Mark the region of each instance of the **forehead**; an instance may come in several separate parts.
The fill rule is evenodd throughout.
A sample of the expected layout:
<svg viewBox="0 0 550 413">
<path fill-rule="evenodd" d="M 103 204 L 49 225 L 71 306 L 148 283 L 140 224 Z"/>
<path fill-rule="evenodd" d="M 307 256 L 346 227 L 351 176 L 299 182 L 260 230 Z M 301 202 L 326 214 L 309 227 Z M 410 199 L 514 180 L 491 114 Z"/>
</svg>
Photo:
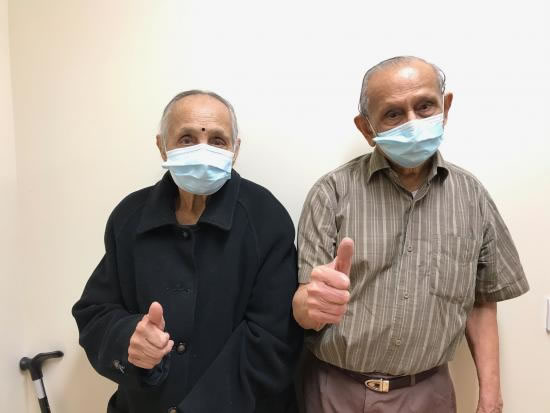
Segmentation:
<svg viewBox="0 0 550 413">
<path fill-rule="evenodd" d="M 172 104 L 167 117 L 168 127 L 169 131 L 180 128 L 184 126 L 199 128 L 221 128 L 230 132 L 231 130 L 231 117 L 228 108 L 221 102 L 212 96 L 206 95 L 191 95 L 183 98 Z"/>
<path fill-rule="evenodd" d="M 378 104 L 389 100 L 406 98 L 419 93 L 440 94 L 439 78 L 434 68 L 430 65 L 420 61 L 411 61 L 409 62 L 396 64 L 385 67 L 373 73 L 368 81 L 369 106 Z"/>
</svg>

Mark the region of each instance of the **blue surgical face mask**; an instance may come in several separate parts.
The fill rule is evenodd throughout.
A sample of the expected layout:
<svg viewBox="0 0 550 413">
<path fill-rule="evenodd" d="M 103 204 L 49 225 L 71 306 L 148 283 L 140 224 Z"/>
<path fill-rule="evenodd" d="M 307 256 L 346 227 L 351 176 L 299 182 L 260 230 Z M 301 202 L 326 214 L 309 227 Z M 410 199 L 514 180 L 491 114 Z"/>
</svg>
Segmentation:
<svg viewBox="0 0 550 413">
<path fill-rule="evenodd" d="M 420 165 L 432 156 L 438 150 L 443 138 L 443 123 L 444 115 L 441 113 L 430 117 L 422 119 L 415 119 L 390 130 L 377 134 L 373 140 L 388 157 L 394 162 L 403 167 L 410 168 L 416 167 Z"/>
<path fill-rule="evenodd" d="M 166 152 L 167 157 L 167 161 L 163 162 L 162 167 L 169 170 L 174 181 L 178 187 L 187 192 L 198 195 L 210 195 L 216 192 L 230 179 L 234 153 L 220 148 L 205 144 L 198 144 L 190 147 L 175 149 Z"/>
</svg>

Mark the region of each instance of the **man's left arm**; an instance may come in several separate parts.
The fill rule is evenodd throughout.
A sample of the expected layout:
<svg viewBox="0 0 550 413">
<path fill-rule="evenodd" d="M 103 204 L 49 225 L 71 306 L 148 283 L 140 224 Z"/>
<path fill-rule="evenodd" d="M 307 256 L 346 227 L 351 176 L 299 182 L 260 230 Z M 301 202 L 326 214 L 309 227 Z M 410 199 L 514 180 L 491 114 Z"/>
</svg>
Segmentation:
<svg viewBox="0 0 550 413">
<path fill-rule="evenodd" d="M 263 245 L 264 254 L 256 280 L 248 301 L 245 317 L 235 329 L 217 357 L 178 407 L 179 411 L 192 413 L 229 412 L 253 412 L 257 397 L 276 395 L 289 389 L 302 345 L 303 333 L 293 318 L 291 307 L 292 298 L 297 286 L 297 273 L 296 250 L 294 244 L 294 230 L 289 217 L 284 223 L 278 223 L 270 234 L 258 234 L 258 238 Z M 275 217 L 269 213 L 280 211 L 266 211 L 266 216 Z"/>
<path fill-rule="evenodd" d="M 476 303 L 467 320 L 466 329 L 466 338 L 476 366 L 479 384 L 479 400 L 477 413 L 501 413 L 503 404 L 500 387 L 499 348 L 499 340 L 497 320 L 497 302 L 486 302 L 484 303 Z"/>
<path fill-rule="evenodd" d="M 529 286 L 522 268 L 518 253 L 512 240 L 510 233 L 490 196 L 483 187 L 480 208 L 483 219 L 483 239 L 477 265 L 475 296 L 475 304 L 467 319 L 466 326 L 466 338 L 476 366 L 479 383 L 479 399 L 477 413 L 501 413 L 503 404 L 500 386 L 499 350 L 499 339 L 497 319 L 497 302 L 507 300 L 521 295 L 528 291 Z"/>
</svg>

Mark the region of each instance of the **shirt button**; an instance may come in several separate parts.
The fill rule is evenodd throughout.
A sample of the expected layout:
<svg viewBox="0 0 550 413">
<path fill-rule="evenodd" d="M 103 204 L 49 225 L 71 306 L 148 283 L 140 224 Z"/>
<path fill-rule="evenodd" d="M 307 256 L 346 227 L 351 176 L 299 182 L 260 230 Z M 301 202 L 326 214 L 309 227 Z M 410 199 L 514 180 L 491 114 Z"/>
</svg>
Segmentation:
<svg viewBox="0 0 550 413">
<path fill-rule="evenodd" d="M 177 408 L 175 407 L 170 407 L 167 411 L 167 413 L 177 413 Z"/>
<path fill-rule="evenodd" d="M 407 251 L 409 252 L 412 252 L 413 248 L 412 245 L 410 245 L 407 247 Z"/>
<path fill-rule="evenodd" d="M 182 354 L 186 352 L 187 348 L 187 344 L 184 342 L 179 342 L 176 347 L 176 351 L 178 354 Z"/>
<path fill-rule="evenodd" d="M 409 294 L 407 293 L 406 292 L 403 296 L 404 299 L 408 299 L 409 298 Z"/>
<path fill-rule="evenodd" d="M 399 346 L 403 343 L 402 342 L 400 339 L 396 339 L 395 341 L 395 345 L 398 346 Z"/>
<path fill-rule="evenodd" d="M 188 230 L 182 230 L 181 233 L 184 239 L 188 239 L 190 235 Z"/>
</svg>

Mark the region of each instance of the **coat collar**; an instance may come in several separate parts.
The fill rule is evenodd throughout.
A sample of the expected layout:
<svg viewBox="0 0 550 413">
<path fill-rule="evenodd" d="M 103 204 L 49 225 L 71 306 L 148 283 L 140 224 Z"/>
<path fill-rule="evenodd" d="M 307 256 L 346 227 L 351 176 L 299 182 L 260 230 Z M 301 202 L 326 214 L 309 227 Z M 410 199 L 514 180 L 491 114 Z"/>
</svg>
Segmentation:
<svg viewBox="0 0 550 413">
<path fill-rule="evenodd" d="M 367 184 L 371 180 L 372 176 L 379 171 L 384 170 L 391 170 L 390 165 L 380 150 L 376 146 L 370 157 L 367 158 L 366 179 Z M 430 180 L 437 175 L 441 176 L 442 180 L 445 180 L 449 172 L 448 167 L 440 152 L 438 150 L 433 156 L 432 167 L 429 175 L 428 176 L 428 180 Z"/>
<path fill-rule="evenodd" d="M 146 200 L 138 228 L 138 233 L 143 233 L 162 226 L 178 225 L 175 214 L 175 204 L 178 193 L 178 189 L 169 172 L 166 172 L 163 177 L 152 189 Z M 232 170 L 231 179 L 226 182 L 221 189 L 214 194 L 208 197 L 206 206 L 198 222 L 212 225 L 226 231 L 230 230 L 232 225 L 235 207 L 238 199 L 241 177 L 235 170 Z"/>
</svg>

